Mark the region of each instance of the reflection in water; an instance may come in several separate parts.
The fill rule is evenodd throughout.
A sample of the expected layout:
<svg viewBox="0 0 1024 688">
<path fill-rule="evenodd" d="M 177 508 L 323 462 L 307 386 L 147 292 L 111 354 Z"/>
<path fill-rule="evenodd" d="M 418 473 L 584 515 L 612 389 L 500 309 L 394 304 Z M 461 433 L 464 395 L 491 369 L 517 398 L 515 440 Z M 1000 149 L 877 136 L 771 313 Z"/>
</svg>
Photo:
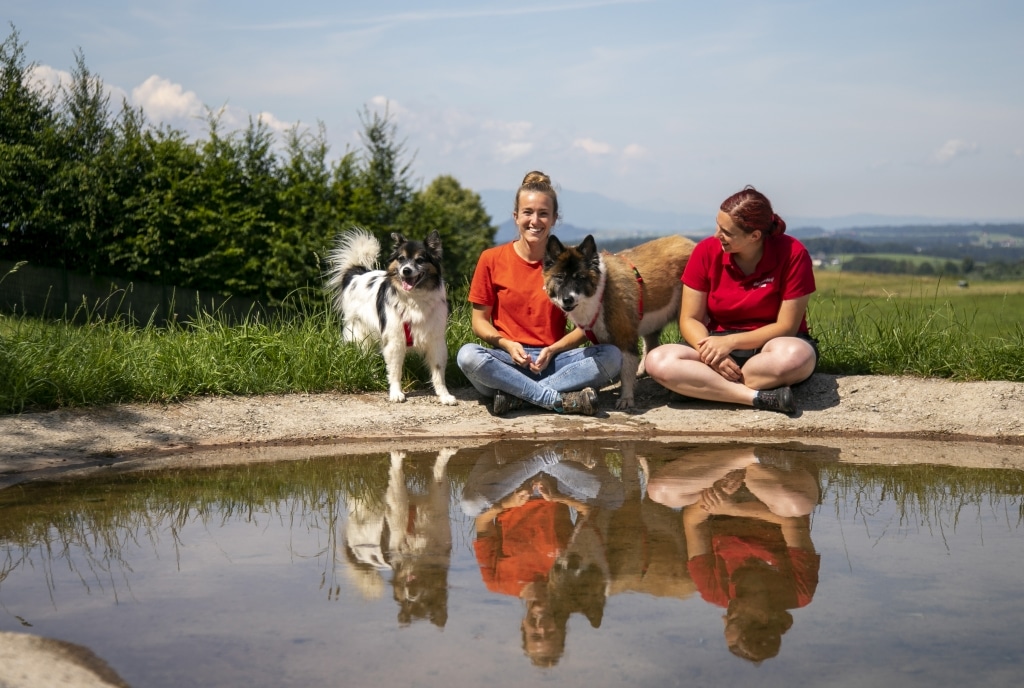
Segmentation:
<svg viewBox="0 0 1024 688">
<path fill-rule="evenodd" d="M 687 546 L 688 568 L 704 600 L 726 608 L 724 636 L 731 653 L 757 663 L 778 655 L 783 635 L 794 622 L 788 610 L 808 605 L 817 589 L 820 559 L 810 538 L 810 515 L 820 496 L 817 481 L 806 469 L 793 465 L 782 452 L 750 447 L 690 451 L 664 466 L 650 480 L 648 491 L 653 500 L 681 510 Z"/>
<path fill-rule="evenodd" d="M 450 482 L 447 475 L 447 465 L 456 450 L 443 448 L 435 459 L 430 480 L 422 492 L 410 491 L 404 469 L 405 451 L 392 451 L 387 487 L 383 500 L 369 495 L 352 495 L 348 497 L 348 518 L 345 530 L 345 545 L 353 581 L 367 598 L 380 597 L 383 587 L 382 571 L 390 569 L 393 597 L 399 607 L 398 620 L 402 624 L 425 618 L 442 629 L 447 621 L 448 575 L 452 543 L 448 509 L 450 496 Z"/>
<path fill-rule="evenodd" d="M 470 474 L 463 497 L 463 510 L 475 520 L 475 552 L 483 580 L 489 590 L 522 598 L 525 604 L 522 632 L 524 652 L 539 666 L 554 666 L 564 653 L 567 620 L 574 611 L 582 612 L 594 627 L 600 626 L 611 573 L 598 524 L 602 513 L 620 508 L 623 500 L 623 486 L 588 450 L 565 451 L 561 446 L 542 447 L 523 457 L 497 452 L 480 458 Z"/>
<path fill-rule="evenodd" d="M 836 462 L 837 450 L 800 444 L 762 446 L 603 440 L 558 442 L 504 441 L 477 448 L 418 453 L 403 452 L 186 471 L 153 472 L 55 485 L 24 484 L 0 492 L 0 631 L 23 631 L 88 646 L 132 685 L 311 685 L 343 681 L 348 685 L 519 685 L 525 669 L 568 685 L 650 685 L 734 683 L 752 679 L 765 686 L 850 682 L 934 685 L 946 683 L 998 685 L 1017 665 L 1024 613 L 1017 572 L 1024 481 L 1019 472 L 937 466 L 860 466 Z"/>
</svg>

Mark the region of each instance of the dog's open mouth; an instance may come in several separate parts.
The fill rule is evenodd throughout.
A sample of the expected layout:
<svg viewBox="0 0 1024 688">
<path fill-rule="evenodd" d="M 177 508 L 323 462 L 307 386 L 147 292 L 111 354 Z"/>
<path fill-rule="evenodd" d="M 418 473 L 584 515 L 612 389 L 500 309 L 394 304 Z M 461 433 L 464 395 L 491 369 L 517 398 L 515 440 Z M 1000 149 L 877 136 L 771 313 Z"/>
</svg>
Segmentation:
<svg viewBox="0 0 1024 688">
<path fill-rule="evenodd" d="M 403 290 L 408 291 L 415 289 L 422 277 L 421 274 L 411 278 L 401 277 L 401 283 Z"/>
</svg>

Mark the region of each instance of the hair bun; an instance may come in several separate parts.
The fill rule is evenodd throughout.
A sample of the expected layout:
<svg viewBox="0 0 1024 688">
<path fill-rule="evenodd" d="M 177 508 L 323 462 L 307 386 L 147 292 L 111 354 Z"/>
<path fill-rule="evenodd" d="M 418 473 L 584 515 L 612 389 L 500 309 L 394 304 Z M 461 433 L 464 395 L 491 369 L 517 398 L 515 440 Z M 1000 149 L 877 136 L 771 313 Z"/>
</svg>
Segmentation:
<svg viewBox="0 0 1024 688">
<path fill-rule="evenodd" d="M 551 181 L 550 177 L 542 172 L 534 170 L 527 173 L 523 180 L 522 185 L 523 187 L 539 185 L 551 186 Z"/>
<path fill-rule="evenodd" d="M 769 234 L 771 236 L 777 236 L 785 234 L 786 228 L 787 226 L 785 222 L 781 217 L 774 213 L 772 216 L 772 221 Z"/>
</svg>

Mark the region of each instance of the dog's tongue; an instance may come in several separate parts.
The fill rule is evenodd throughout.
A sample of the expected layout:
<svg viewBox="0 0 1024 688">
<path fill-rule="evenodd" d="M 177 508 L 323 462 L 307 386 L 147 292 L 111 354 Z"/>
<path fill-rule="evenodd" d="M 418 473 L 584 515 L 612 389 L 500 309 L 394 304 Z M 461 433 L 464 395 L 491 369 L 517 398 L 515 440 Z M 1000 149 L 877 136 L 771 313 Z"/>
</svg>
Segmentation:
<svg viewBox="0 0 1024 688">
<path fill-rule="evenodd" d="M 405 291 L 410 291 L 414 288 L 414 284 L 411 283 L 407 281 L 403 280 L 402 282 L 402 286 Z"/>
</svg>

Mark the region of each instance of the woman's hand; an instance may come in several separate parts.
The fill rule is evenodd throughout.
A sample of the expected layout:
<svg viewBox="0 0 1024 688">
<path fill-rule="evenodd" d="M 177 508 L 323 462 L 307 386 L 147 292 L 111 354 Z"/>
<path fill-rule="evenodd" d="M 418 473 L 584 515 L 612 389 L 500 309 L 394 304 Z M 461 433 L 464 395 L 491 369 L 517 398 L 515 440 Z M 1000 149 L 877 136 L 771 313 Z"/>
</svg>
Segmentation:
<svg viewBox="0 0 1024 688">
<path fill-rule="evenodd" d="M 521 367 L 529 367 L 532 369 L 534 365 L 534 360 L 526 351 L 521 343 L 505 339 L 503 339 L 499 342 L 504 345 L 504 349 L 508 352 L 514 364 Z"/>
<path fill-rule="evenodd" d="M 553 359 L 555 354 L 552 352 L 551 347 L 544 347 L 539 353 L 536 359 L 529 362 L 530 370 L 535 373 L 539 373 L 545 369 Z"/>
<path fill-rule="evenodd" d="M 718 363 L 724 359 L 729 358 L 732 351 L 737 348 L 733 343 L 733 338 L 730 334 L 720 336 L 709 336 L 702 339 L 698 342 L 697 350 L 702 361 L 706 364 L 714 368 Z"/>
<path fill-rule="evenodd" d="M 538 494 L 547 501 L 554 501 L 556 497 L 561 496 L 550 477 L 545 475 L 541 475 L 534 479 L 532 483 L 532 490 Z"/>
<path fill-rule="evenodd" d="M 709 514 L 720 515 L 728 515 L 731 511 L 733 504 L 732 494 L 717 483 L 711 487 L 704 489 L 701 493 L 698 503 L 702 510 Z"/>
<path fill-rule="evenodd" d="M 736 347 L 732 345 L 730 336 L 726 336 L 705 337 L 698 342 L 697 351 L 702 361 L 725 379 L 734 382 L 743 382 L 743 375 L 740 367 L 730 355 Z"/>
<path fill-rule="evenodd" d="M 519 488 L 514 492 L 501 500 L 498 505 L 501 510 L 518 507 L 527 503 L 530 498 L 530 491 L 524 488 Z"/>
<path fill-rule="evenodd" d="M 742 370 L 732 357 L 726 357 L 720 361 L 715 365 L 709 366 L 725 379 L 734 382 L 738 382 L 742 383 L 744 381 Z"/>
</svg>

